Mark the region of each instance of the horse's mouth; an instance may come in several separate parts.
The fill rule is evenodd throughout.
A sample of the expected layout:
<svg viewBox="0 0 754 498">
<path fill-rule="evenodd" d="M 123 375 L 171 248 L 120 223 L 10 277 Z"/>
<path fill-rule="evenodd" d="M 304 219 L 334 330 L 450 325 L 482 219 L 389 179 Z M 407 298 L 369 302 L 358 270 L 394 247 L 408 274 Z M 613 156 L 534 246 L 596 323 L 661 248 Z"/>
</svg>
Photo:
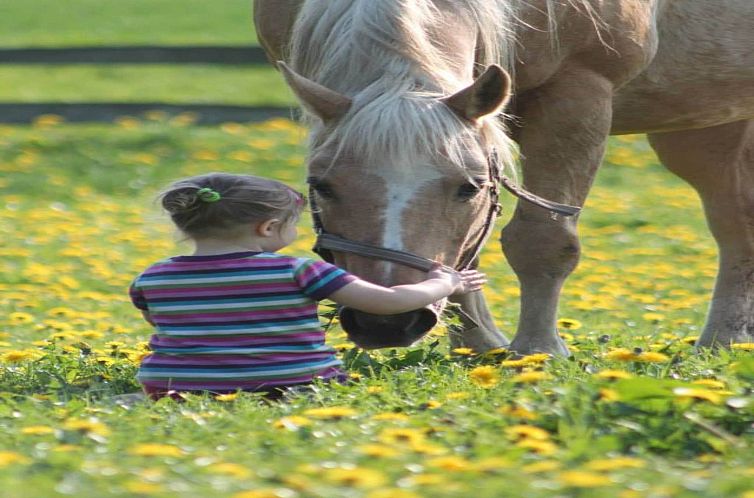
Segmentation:
<svg viewBox="0 0 754 498">
<path fill-rule="evenodd" d="M 340 310 L 339 316 L 342 328 L 346 331 L 350 340 L 363 349 L 375 349 L 393 347 L 404 347 L 409 346 L 423 337 L 438 323 L 438 313 L 430 307 L 394 315 L 378 315 L 367 313 L 345 307 Z"/>
</svg>

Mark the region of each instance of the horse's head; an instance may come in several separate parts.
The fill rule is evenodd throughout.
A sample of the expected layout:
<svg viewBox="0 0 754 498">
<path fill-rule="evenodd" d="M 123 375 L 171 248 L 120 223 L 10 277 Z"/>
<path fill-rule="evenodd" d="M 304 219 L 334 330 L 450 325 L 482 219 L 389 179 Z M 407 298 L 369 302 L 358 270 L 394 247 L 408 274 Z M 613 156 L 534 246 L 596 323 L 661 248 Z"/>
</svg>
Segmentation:
<svg viewBox="0 0 754 498">
<path fill-rule="evenodd" d="M 281 68 L 289 84 L 305 109 L 318 119 L 313 123 L 308 169 L 308 180 L 316 216 L 327 233 L 375 246 L 405 251 L 455 267 L 469 264 L 489 231 L 493 211 L 496 207 L 496 162 L 491 160 L 494 148 L 507 159 L 511 145 L 500 123 L 494 117 L 509 99 L 510 79 L 500 67 L 491 66 L 469 86 L 445 97 L 410 88 L 400 92 L 370 89 L 353 96 L 342 95 L 299 75 L 281 63 Z M 380 316 L 349 309 L 340 311 L 341 324 L 354 342 L 365 349 L 409 345 L 424 335 L 436 324 L 442 302 L 426 308 L 396 315 Z M 385 286 L 415 283 L 426 278 L 426 273 L 402 265 L 351 253 L 332 251 L 334 263 L 366 280 Z"/>
</svg>

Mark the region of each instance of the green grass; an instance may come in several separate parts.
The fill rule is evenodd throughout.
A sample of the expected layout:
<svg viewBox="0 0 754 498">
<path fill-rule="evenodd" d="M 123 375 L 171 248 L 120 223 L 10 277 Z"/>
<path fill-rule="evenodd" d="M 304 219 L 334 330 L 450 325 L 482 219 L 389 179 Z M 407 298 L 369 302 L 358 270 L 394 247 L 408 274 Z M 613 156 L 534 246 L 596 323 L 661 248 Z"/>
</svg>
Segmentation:
<svg viewBox="0 0 754 498">
<path fill-rule="evenodd" d="M 292 94 L 285 85 L 280 75 L 270 66 L 222 66 L 200 65 L 163 66 L 115 65 L 100 66 L 84 65 L 43 66 L 0 65 L 0 80 L 4 81 L 0 89 L 0 101 L 29 103 L 38 102 L 146 102 L 235 104 L 252 105 L 286 105 L 294 103 Z"/>
<path fill-rule="evenodd" d="M 109 45 L 192 45 L 257 44 L 251 14 L 251 0 L 4 0 L 0 5 L 0 47 L 43 47 Z"/>
<path fill-rule="evenodd" d="M 120 126 L 56 124 L 50 117 L 31 127 L 0 127 L 0 236 L 0 497 L 35 498 L 70 495 L 106 497 L 158 496 L 377 498 L 454 497 L 718 497 L 750 498 L 754 476 L 754 357 L 741 349 L 715 356 L 695 354 L 689 343 L 701 328 L 715 271 L 715 252 L 693 191 L 659 166 L 642 138 L 614 138 L 581 221 L 583 260 L 565 288 L 561 309 L 562 333 L 574 353 L 573 359 L 530 359 L 527 367 L 505 362 L 505 356 L 450 355 L 443 329 L 411 348 L 368 353 L 352 348 L 336 326 L 327 333 L 355 381 L 347 386 L 319 386 L 279 403 L 267 404 L 248 394 L 229 401 L 189 395 L 183 404 L 167 400 L 124 407 L 112 401 L 112 395 L 137 390 L 134 373 L 150 330 L 128 301 L 125 290 L 132 277 L 157 258 L 186 251 L 152 202 L 156 193 L 172 178 L 218 170 L 264 174 L 302 187 L 305 131 L 283 120 L 249 126 L 197 127 L 151 114 L 149 121 L 122 120 Z M 493 239 L 483 253 L 482 268 L 492 279 L 485 291 L 499 326 L 508 333 L 515 328 L 518 301 L 516 280 Z M 655 363 L 631 360 L 634 348 L 662 354 Z M 294 254 L 308 254 L 311 234 L 290 248 Z M 480 385 L 481 367 L 489 368 L 489 388 Z M 518 377 L 528 370 L 538 378 Z M 507 217 L 513 200 L 505 199 Z"/>
</svg>

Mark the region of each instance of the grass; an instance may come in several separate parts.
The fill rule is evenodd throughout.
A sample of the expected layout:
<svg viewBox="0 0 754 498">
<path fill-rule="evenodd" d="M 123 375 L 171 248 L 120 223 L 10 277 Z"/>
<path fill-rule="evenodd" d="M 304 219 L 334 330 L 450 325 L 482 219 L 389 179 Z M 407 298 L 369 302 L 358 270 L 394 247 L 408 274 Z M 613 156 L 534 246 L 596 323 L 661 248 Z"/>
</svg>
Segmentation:
<svg viewBox="0 0 754 498">
<path fill-rule="evenodd" d="M 98 66 L 88 65 L 42 66 L 0 65 L 0 79 L 5 83 L 0 89 L 0 102 L 32 103 L 37 102 L 143 102 L 232 104 L 245 105 L 288 105 L 293 103 L 293 98 L 279 74 L 270 66 L 221 66 L 199 65 L 162 66 L 116 65 Z"/>
<path fill-rule="evenodd" d="M 695 354 L 690 344 L 702 325 L 715 270 L 715 252 L 693 191 L 661 168 L 641 137 L 614 138 L 581 222 L 584 257 L 565 289 L 559 329 L 574 353 L 572 360 L 531 357 L 513 364 L 502 355 L 482 356 L 459 350 L 450 356 L 443 328 L 412 348 L 367 353 L 353 348 L 336 326 L 328 334 L 355 382 L 345 386 L 319 386 L 279 403 L 266 404 L 250 394 L 219 398 L 188 396 L 182 404 L 167 400 L 122 407 L 111 396 L 137 389 L 133 376 L 150 331 L 127 301 L 125 289 L 135 274 L 157 258 L 185 251 L 151 201 L 158 190 L 173 178 L 215 170 L 249 172 L 275 177 L 301 188 L 304 130 L 281 120 L 250 126 L 194 127 L 187 115 L 170 120 L 153 113 L 146 120 L 123 119 L 116 126 L 63 124 L 50 115 L 30 127 L 0 127 L 0 187 L 6 192 L 0 205 L 0 324 L 0 496 L 33 498 L 75 494 L 84 496 L 353 497 L 378 498 L 448 497 L 683 497 L 690 496 L 751 498 L 754 479 L 754 397 L 754 358 L 744 348 L 715 356 Z M 483 268 L 492 278 L 486 292 L 498 325 L 508 332 L 515 328 L 519 288 L 493 239 L 484 251 Z M 312 238 L 304 237 L 290 252 L 306 254 Z"/>
<path fill-rule="evenodd" d="M 238 45 L 257 44 L 251 14 L 251 2 L 247 0 L 79 0 L 70 1 L 49 0 L 5 0 L 0 5 L 0 47 L 44 47 L 110 45 Z"/>
</svg>

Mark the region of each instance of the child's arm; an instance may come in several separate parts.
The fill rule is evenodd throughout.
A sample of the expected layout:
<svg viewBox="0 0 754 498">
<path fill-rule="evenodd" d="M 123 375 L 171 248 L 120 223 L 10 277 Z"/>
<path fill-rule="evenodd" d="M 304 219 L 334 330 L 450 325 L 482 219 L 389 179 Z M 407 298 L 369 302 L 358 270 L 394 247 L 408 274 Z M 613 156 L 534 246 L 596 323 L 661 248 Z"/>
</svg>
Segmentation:
<svg viewBox="0 0 754 498">
<path fill-rule="evenodd" d="M 486 281 L 485 275 L 474 270 L 466 270 L 459 272 L 454 272 L 443 269 L 439 266 L 430 271 L 427 280 L 416 284 L 394 286 L 389 288 L 367 282 L 359 279 L 348 284 L 331 294 L 329 298 L 339 304 L 362 311 L 375 314 L 396 314 L 418 309 L 440 300 L 452 294 L 463 294 L 474 291 L 479 290 Z"/>
</svg>

